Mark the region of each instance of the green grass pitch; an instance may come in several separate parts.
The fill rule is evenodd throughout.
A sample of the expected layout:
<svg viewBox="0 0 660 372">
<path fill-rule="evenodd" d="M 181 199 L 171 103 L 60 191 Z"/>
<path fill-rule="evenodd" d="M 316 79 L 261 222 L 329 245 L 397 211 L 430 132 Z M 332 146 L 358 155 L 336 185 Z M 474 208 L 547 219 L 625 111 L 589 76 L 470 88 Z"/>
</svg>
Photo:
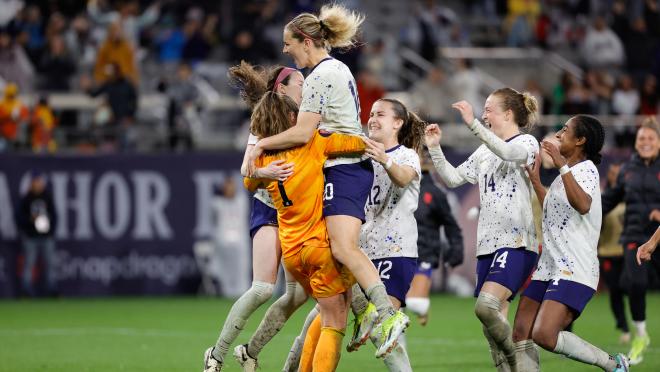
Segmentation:
<svg viewBox="0 0 660 372">
<path fill-rule="evenodd" d="M 0 371 L 201 371 L 203 350 L 215 341 L 223 320 L 231 305 L 230 300 L 206 298 L 113 298 L 109 299 L 84 299 L 0 301 Z M 462 299 L 445 296 L 433 296 L 429 326 L 420 327 L 414 319 L 407 333 L 409 353 L 414 371 L 492 371 L 489 353 L 478 322 L 473 314 L 473 299 Z M 575 333 L 610 352 L 626 352 L 628 347 L 617 344 L 617 335 L 605 295 L 598 295 L 589 304 L 584 314 L 575 325 Z M 279 371 L 293 338 L 297 334 L 310 305 L 305 305 L 260 355 L 261 371 Z M 660 371 L 660 300 L 660 293 L 648 297 L 648 325 L 652 340 L 644 362 L 631 371 Z M 343 353 L 338 371 L 384 371 L 384 365 L 373 357 L 374 347 L 367 345 L 355 353 Z M 542 371 L 598 371 L 596 367 L 588 366 L 542 351 Z M 245 342 L 260 320 L 265 310 L 265 306 L 254 314 L 237 342 Z M 230 356 L 225 371 L 240 371 L 237 363 Z"/>
</svg>

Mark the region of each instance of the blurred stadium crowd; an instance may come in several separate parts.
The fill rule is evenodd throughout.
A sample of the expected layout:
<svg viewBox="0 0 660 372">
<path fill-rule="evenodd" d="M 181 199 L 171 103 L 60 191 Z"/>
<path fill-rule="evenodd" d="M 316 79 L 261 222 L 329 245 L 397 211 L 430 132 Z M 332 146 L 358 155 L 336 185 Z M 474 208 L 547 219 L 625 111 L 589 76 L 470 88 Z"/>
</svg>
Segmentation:
<svg viewBox="0 0 660 372">
<path fill-rule="evenodd" d="M 41 1 L 1 0 L 0 5 L 0 151 L 59 151 L 178 150 L 243 146 L 247 113 L 226 81 L 226 68 L 243 60 L 256 64 L 292 64 L 280 53 L 282 25 L 297 13 L 316 10 L 322 2 L 302 0 L 231 0 L 213 1 L 139 0 Z M 609 145 L 630 147 L 639 115 L 657 115 L 659 102 L 657 78 L 660 73 L 660 14 L 657 0 L 547 0 L 395 1 L 349 0 L 344 3 L 367 14 L 362 47 L 335 56 L 345 62 L 357 77 L 364 123 L 371 103 L 386 95 L 397 94 L 427 119 L 441 123 L 458 122 L 448 103 L 461 98 L 481 108 L 489 80 L 529 91 L 539 98 L 544 115 L 594 114 L 613 118 L 604 122 L 614 125 Z M 536 55 L 520 59 L 529 69 L 505 68 L 509 60 L 496 58 L 496 51 L 483 53 L 482 47 L 495 47 L 504 54 Z M 550 70 L 538 62 L 551 56 L 560 56 L 563 68 Z M 560 120 L 541 120 L 541 135 Z"/>
</svg>

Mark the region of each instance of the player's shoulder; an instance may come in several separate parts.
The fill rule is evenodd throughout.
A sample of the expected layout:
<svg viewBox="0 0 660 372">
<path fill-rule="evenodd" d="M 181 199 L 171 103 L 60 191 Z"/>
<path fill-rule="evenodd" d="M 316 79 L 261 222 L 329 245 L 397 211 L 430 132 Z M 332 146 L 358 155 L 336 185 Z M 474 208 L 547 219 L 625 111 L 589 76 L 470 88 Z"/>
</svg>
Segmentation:
<svg viewBox="0 0 660 372">
<path fill-rule="evenodd" d="M 511 142 L 519 143 L 531 146 L 538 148 L 539 146 L 538 140 L 532 135 L 530 134 L 520 134 L 511 140 Z"/>
</svg>

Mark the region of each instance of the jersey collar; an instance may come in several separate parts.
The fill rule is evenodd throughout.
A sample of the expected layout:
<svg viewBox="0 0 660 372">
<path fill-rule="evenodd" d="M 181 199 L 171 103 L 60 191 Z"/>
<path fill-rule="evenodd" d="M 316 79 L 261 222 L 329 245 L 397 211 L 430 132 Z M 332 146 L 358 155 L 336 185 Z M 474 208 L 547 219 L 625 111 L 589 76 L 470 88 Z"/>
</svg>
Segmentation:
<svg viewBox="0 0 660 372">
<path fill-rule="evenodd" d="M 310 69 L 309 73 L 311 74 L 320 64 L 326 61 L 334 59 L 331 57 L 326 57 L 320 61 L 314 66 Z"/>
<path fill-rule="evenodd" d="M 394 147 L 384 151 L 387 153 L 388 153 L 392 152 L 396 150 L 403 145 L 399 144 Z"/>
</svg>

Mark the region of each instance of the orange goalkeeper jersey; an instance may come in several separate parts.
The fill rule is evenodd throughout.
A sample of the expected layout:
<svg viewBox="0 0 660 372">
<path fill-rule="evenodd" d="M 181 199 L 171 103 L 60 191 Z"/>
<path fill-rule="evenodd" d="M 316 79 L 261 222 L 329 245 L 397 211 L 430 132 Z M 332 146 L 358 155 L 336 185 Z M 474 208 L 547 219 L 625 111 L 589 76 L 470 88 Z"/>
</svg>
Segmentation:
<svg viewBox="0 0 660 372">
<path fill-rule="evenodd" d="M 294 174 L 284 181 L 245 178 L 244 183 L 246 188 L 253 191 L 260 187 L 266 187 L 273 200 L 278 213 L 279 234 L 283 257 L 287 257 L 296 253 L 304 246 L 314 246 L 318 247 L 329 246 L 328 237 L 325 222 L 323 218 L 323 198 L 324 184 L 323 165 L 327 158 L 335 156 L 358 155 L 363 153 L 365 148 L 364 142 L 359 136 L 317 131 L 309 142 L 302 146 L 276 152 L 272 154 L 263 154 L 256 161 L 257 167 L 263 167 L 275 160 L 283 160 L 294 163 Z"/>
</svg>

